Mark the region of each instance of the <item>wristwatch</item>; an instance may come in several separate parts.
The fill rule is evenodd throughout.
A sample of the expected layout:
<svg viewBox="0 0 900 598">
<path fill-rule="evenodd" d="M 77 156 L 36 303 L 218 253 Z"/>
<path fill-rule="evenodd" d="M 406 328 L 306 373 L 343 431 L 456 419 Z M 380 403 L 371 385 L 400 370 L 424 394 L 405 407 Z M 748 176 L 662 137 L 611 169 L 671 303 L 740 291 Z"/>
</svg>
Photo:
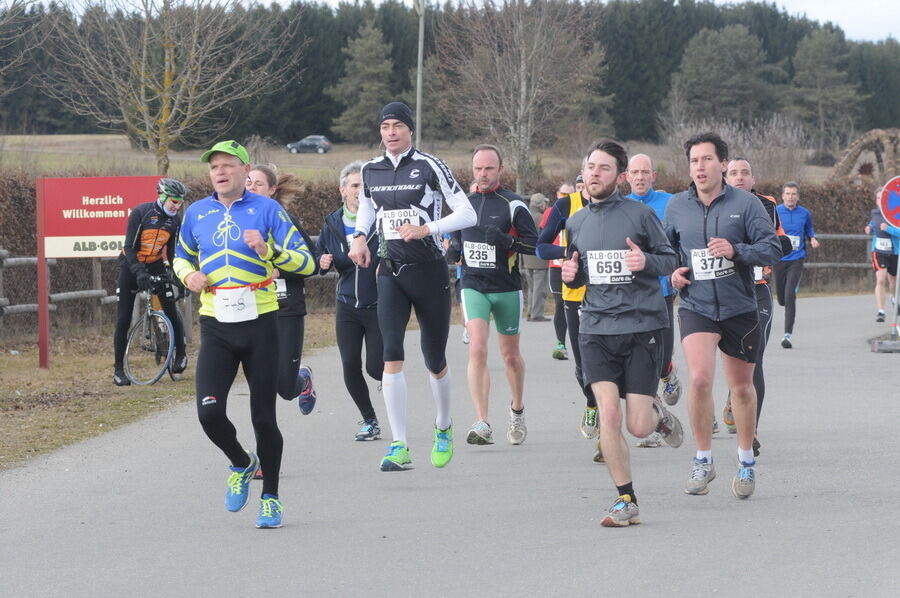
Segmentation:
<svg viewBox="0 0 900 598">
<path fill-rule="evenodd" d="M 284 250 L 280 244 L 276 243 L 271 244 L 272 251 L 272 255 L 269 259 L 269 261 L 274 261 L 280 257 Z"/>
<path fill-rule="evenodd" d="M 354 239 L 354 240 L 359 237 L 366 237 L 366 233 L 362 231 L 357 231 L 352 235 L 352 239 Z"/>
</svg>

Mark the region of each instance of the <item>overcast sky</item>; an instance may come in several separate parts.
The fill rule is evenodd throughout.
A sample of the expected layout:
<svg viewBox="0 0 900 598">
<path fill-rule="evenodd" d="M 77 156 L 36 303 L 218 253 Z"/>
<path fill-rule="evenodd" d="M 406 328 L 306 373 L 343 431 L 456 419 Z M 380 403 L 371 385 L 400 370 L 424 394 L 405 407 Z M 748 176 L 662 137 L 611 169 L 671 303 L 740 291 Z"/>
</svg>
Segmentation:
<svg viewBox="0 0 900 598">
<path fill-rule="evenodd" d="M 805 15 L 811 20 L 818 21 L 823 24 L 830 21 L 839 26 L 845 33 L 848 39 L 862 41 L 880 41 L 890 36 L 897 40 L 900 33 L 900 2 L 894 0 L 775 0 L 778 7 L 795 16 Z M 734 3 L 722 0 L 713 0 L 718 4 Z"/>
<path fill-rule="evenodd" d="M 823 23 L 830 21 L 840 26 L 849 40 L 874 41 L 882 40 L 890 36 L 897 40 L 900 35 L 900 3 L 896 0 L 774 0 L 779 8 L 783 8 L 791 15 L 805 15 L 810 19 Z M 341 0 L 315 0 L 336 7 Z M 717 4 L 737 3 L 732 0 L 712 0 Z M 291 0 L 278 0 L 283 4 L 289 4 Z M 437 0 L 427 0 L 433 6 Z M 412 0 L 405 0 L 406 4 L 412 5 Z"/>
</svg>

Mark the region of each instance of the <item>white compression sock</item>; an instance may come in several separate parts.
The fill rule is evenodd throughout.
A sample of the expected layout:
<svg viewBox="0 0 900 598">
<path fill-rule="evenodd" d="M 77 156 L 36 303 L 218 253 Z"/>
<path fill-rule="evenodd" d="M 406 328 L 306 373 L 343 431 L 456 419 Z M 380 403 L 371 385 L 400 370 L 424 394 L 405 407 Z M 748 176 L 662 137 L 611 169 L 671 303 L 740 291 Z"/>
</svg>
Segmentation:
<svg viewBox="0 0 900 598">
<path fill-rule="evenodd" d="M 450 426 L 451 422 L 450 412 L 451 404 L 451 374 L 448 368 L 444 376 L 437 380 L 433 375 L 429 374 L 429 379 L 436 406 L 436 412 L 435 425 L 440 429 L 445 430 Z"/>
<path fill-rule="evenodd" d="M 382 379 L 382 390 L 388 418 L 394 441 L 400 441 L 407 445 L 406 425 L 407 387 L 404 372 L 395 373 L 384 373 Z"/>
</svg>

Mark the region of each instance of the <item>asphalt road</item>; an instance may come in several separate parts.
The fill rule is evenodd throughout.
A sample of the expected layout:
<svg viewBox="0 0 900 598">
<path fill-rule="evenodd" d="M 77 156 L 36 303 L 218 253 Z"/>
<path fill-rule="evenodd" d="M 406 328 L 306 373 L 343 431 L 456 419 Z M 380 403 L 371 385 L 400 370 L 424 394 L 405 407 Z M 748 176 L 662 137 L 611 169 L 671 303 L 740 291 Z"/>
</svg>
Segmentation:
<svg viewBox="0 0 900 598">
<path fill-rule="evenodd" d="M 407 338 L 410 443 L 415 470 L 383 474 L 377 467 L 389 441 L 353 442 L 358 414 L 343 386 L 336 348 L 305 358 L 314 369 L 320 397 L 316 410 L 304 418 L 294 404 L 282 402 L 278 410 L 286 444 L 280 493 L 285 505 L 285 526 L 279 530 L 254 529 L 258 481 L 249 507 L 233 514 L 223 508 L 227 462 L 202 433 L 192 404 L 177 408 L 0 473 L 0 596 L 443 596 L 900 596 L 900 468 L 897 464 L 900 403 L 896 389 L 900 354 L 872 354 L 866 340 L 889 330 L 875 321 L 871 296 L 800 299 L 793 350 L 779 347 L 782 313 L 778 310 L 766 357 L 768 392 L 760 429 L 761 447 L 755 496 L 742 502 L 729 492 L 736 438 L 722 431 L 713 442 L 719 473 L 707 496 L 687 496 L 682 491 L 694 448 L 690 434 L 681 448 L 633 449 L 633 470 L 643 524 L 623 529 L 604 529 L 598 523 L 616 494 L 604 466 L 592 462 L 593 445 L 577 432 L 583 401 L 574 381 L 572 362 L 551 360 L 552 323 L 525 323 L 527 442 L 510 447 L 504 437 L 508 391 L 492 337 L 493 420 L 498 444 L 484 448 L 465 445 L 465 431 L 474 418 L 465 381 L 466 346 L 460 342 L 461 327 L 453 327 L 448 352 L 454 383 L 457 452 L 446 470 L 429 465 L 433 406 L 414 331 Z M 252 441 L 245 386 L 233 391 L 229 409 L 245 444 Z M 684 398 L 673 410 L 688 425 Z M 719 411 L 725 398 L 720 375 L 716 382 Z M 376 393 L 376 408 L 386 428 L 383 403 Z"/>
</svg>

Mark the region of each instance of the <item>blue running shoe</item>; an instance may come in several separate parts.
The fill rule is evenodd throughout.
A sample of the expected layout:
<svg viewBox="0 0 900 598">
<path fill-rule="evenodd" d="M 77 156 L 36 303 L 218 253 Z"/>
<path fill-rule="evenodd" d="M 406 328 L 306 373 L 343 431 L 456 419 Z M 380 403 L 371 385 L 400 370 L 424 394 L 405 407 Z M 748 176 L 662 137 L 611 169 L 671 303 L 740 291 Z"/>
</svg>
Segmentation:
<svg viewBox="0 0 900 598">
<path fill-rule="evenodd" d="M 277 497 L 270 494 L 263 494 L 260 503 L 258 517 L 255 524 L 257 529 L 267 529 L 280 528 L 282 525 L 283 509 L 283 505 Z"/>
<path fill-rule="evenodd" d="M 254 453 L 248 452 L 251 462 L 246 468 L 236 467 L 230 467 L 231 472 L 227 482 L 228 486 L 225 497 L 225 504 L 228 511 L 237 512 L 244 508 L 248 501 L 249 497 L 249 485 L 259 467 L 259 462 L 257 457 Z"/>
<path fill-rule="evenodd" d="M 313 380 L 311 368 L 301 364 L 298 374 L 299 378 L 303 380 L 302 389 L 298 397 L 298 405 L 300 410 L 303 415 L 307 415 L 312 412 L 316 403 L 317 395 Z"/>
</svg>

